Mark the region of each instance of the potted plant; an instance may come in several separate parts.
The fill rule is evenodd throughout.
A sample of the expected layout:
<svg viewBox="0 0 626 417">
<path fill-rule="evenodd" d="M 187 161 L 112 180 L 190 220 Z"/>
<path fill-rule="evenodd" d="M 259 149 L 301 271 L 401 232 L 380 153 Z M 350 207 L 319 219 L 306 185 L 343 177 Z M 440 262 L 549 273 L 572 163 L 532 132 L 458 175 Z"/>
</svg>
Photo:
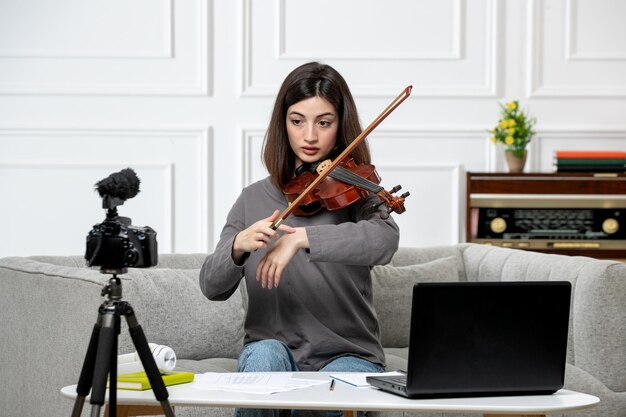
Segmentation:
<svg viewBox="0 0 626 417">
<path fill-rule="evenodd" d="M 530 117 L 523 111 L 519 107 L 518 101 L 511 101 L 505 105 L 501 103 L 498 103 L 501 109 L 501 117 L 496 126 L 490 131 L 492 143 L 496 144 L 501 143 L 504 145 L 507 163 L 511 172 L 522 172 L 526 161 L 527 152 L 526 147 L 531 140 L 535 133 L 533 129 L 536 122 L 535 117 Z"/>
</svg>

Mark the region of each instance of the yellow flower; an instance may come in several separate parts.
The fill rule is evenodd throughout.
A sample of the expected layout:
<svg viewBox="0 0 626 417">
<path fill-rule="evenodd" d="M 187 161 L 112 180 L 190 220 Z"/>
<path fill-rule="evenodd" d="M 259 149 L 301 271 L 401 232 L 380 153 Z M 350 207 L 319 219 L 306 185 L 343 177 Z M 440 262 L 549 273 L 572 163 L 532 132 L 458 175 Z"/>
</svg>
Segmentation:
<svg viewBox="0 0 626 417">
<path fill-rule="evenodd" d="M 512 100 L 506 103 L 499 102 L 500 111 L 500 115 L 494 128 L 487 130 L 489 140 L 494 144 L 503 143 L 506 149 L 519 152 L 525 149 L 535 134 L 534 127 L 536 120 L 534 117 L 528 117 L 521 108 L 518 100 Z"/>
</svg>

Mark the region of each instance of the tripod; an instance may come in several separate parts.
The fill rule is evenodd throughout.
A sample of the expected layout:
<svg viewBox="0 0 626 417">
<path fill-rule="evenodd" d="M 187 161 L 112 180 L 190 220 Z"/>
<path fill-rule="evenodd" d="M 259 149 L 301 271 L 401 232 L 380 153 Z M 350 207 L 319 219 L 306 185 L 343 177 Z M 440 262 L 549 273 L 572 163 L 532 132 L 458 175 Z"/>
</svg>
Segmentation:
<svg viewBox="0 0 626 417">
<path fill-rule="evenodd" d="M 108 296 L 98 309 L 98 318 L 93 330 L 77 386 L 77 395 L 71 417 L 80 417 L 86 396 L 92 391 L 90 401 L 92 405 L 91 417 L 99 417 L 101 408 L 104 404 L 107 384 L 107 376 L 109 376 L 109 417 L 117 417 L 117 362 L 118 336 L 120 332 L 120 316 L 125 315 L 131 337 L 151 385 L 156 399 L 160 402 L 165 415 L 169 417 L 176 417 L 168 399 L 168 393 L 142 329 L 135 316 L 133 309 L 128 302 L 122 301 L 122 288 L 121 281 L 116 275 L 127 272 L 126 268 L 120 269 L 100 269 L 104 273 L 109 273 L 113 275 L 108 284 L 103 287 L 101 296 Z"/>
</svg>

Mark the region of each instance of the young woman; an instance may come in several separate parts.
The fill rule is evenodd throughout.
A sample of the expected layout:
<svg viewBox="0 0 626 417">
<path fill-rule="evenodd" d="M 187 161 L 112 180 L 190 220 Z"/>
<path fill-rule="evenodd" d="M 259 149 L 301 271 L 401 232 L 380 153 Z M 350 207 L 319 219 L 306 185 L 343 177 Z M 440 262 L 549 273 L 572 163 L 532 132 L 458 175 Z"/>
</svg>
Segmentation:
<svg viewBox="0 0 626 417">
<path fill-rule="evenodd" d="M 285 79 L 278 94 L 264 144 L 264 161 L 270 176 L 244 189 L 229 213 L 214 253 L 206 258 L 200 274 L 200 287 L 210 300 L 225 300 L 236 290 L 243 276 L 249 297 L 245 328 L 245 345 L 238 362 L 239 372 L 284 371 L 380 372 L 384 370 L 385 358 L 379 339 L 379 326 L 373 305 L 370 269 L 373 265 L 388 263 L 399 246 L 399 229 L 391 217 L 381 216 L 386 207 L 372 209 L 380 200 L 375 194 L 336 211 L 322 210 L 310 216 L 290 216 L 274 231 L 271 226 L 288 203 L 282 191 L 283 187 L 294 178 L 297 169 L 326 159 L 330 153 L 343 150 L 362 131 L 353 98 L 343 77 L 332 67 L 314 62 L 297 67 Z M 370 153 L 364 141 L 351 155 L 357 164 L 370 163 Z"/>
</svg>

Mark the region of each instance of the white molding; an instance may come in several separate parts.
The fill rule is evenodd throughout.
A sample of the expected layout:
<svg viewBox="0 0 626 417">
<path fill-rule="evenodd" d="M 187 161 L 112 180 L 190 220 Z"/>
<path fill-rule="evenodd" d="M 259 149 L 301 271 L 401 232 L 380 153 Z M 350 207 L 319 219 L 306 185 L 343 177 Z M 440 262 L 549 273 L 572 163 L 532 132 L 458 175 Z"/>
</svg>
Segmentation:
<svg viewBox="0 0 626 417">
<path fill-rule="evenodd" d="M 194 95 L 200 95 L 211 96 L 213 93 L 213 81 L 215 77 L 215 66 L 213 45 L 215 41 L 214 30 L 209 30 L 209 23 L 213 24 L 214 10 L 214 0 L 202 0 L 197 4 L 198 10 L 199 39 L 197 55 L 199 63 L 199 67 L 197 72 L 199 79 L 197 83 L 198 89 Z M 209 67 L 209 58 L 213 58 L 211 67 Z"/>
<path fill-rule="evenodd" d="M 612 141 L 624 141 L 616 146 L 620 149 L 626 148 L 626 127 L 621 128 L 601 129 L 582 128 L 578 129 L 569 127 L 554 127 L 537 130 L 534 137 L 537 138 L 536 153 L 542 155 L 541 138 L 550 139 L 566 139 L 576 143 L 575 149 L 582 145 L 584 149 L 589 149 L 590 138 Z"/>
<path fill-rule="evenodd" d="M 599 98 L 620 97 L 626 97 L 626 85 L 605 84 L 601 83 L 586 86 L 573 84 L 545 85 L 543 78 L 542 69 L 545 64 L 542 60 L 543 52 L 541 48 L 543 36 L 543 7 L 544 0 L 532 0 L 528 2 L 527 11 L 526 29 L 527 41 L 527 56 L 528 60 L 527 69 L 527 78 L 526 85 L 528 98 L 568 98 L 575 97 L 588 98 L 595 97 Z M 567 49 L 563 54 L 567 54 Z"/>
<path fill-rule="evenodd" d="M 356 53 L 349 51 L 344 51 L 340 54 L 334 53 L 324 53 L 322 56 L 317 53 L 304 51 L 292 52 L 287 52 L 285 46 L 286 29 L 285 4 L 285 0 L 275 0 L 275 5 L 277 13 L 277 22 L 278 28 L 276 32 L 276 44 L 277 56 L 279 60 L 304 60 L 309 59 L 313 56 L 322 61 L 337 60 L 362 60 L 383 61 L 390 60 L 394 61 L 411 60 L 460 60 L 464 57 L 463 38 L 464 34 L 461 32 L 465 29 L 463 12 L 465 8 L 466 0 L 451 0 L 453 3 L 452 26 L 452 37 L 453 41 L 452 48 L 448 51 L 444 51 L 437 53 L 426 53 L 415 51 L 408 51 L 402 54 L 394 53 L 382 53 L 378 51 Z"/>
<path fill-rule="evenodd" d="M 608 53 L 582 53 L 577 50 L 577 31 L 576 18 L 578 14 L 577 3 L 579 2 L 575 0 L 565 0 L 565 59 L 572 61 L 622 61 L 626 60 L 626 53 L 624 52 L 612 55 Z"/>
<path fill-rule="evenodd" d="M 567 124 L 569 125 L 555 125 L 549 126 L 536 130 L 536 136 L 540 134 L 557 135 L 563 135 L 567 137 L 587 137 L 590 135 L 597 135 L 609 138 L 620 138 L 626 135 L 626 125 L 622 126 L 605 126 L 599 127 Z"/>
<path fill-rule="evenodd" d="M 500 52 L 499 48 L 501 33 L 501 15 L 500 2 L 496 0 L 486 0 L 486 13 L 488 25 L 485 37 L 484 83 L 480 84 L 463 86 L 452 84 L 440 84 L 434 87 L 422 86 L 413 89 L 410 99 L 418 97 L 443 97 L 447 98 L 462 97 L 494 97 L 498 96 L 500 71 L 499 60 Z M 251 33 L 252 19 L 251 0 L 240 0 L 242 53 L 242 71 L 240 97 L 255 97 L 274 98 L 280 86 L 270 83 L 252 85 L 252 79 L 253 68 L 251 45 Z M 366 85 L 352 84 L 351 89 L 354 97 L 366 98 L 395 97 L 396 90 L 388 84 L 370 84 Z M 394 61 L 388 57 L 368 57 L 367 61 Z M 461 42 L 459 53 L 461 57 L 466 56 L 466 49 Z M 360 57 L 347 57 L 348 60 L 366 60 Z M 408 58 L 403 58 L 404 61 L 418 61 L 422 59 Z M 280 41 L 275 52 L 280 55 Z M 462 29 L 464 20 L 460 16 L 461 22 L 458 26 Z M 283 0 L 276 0 L 276 5 Z M 341 60 L 347 59 L 342 55 Z"/>
<path fill-rule="evenodd" d="M 527 82 L 526 80 L 527 92 L 526 94 L 529 98 L 534 96 L 542 83 L 541 58 L 543 52 L 541 48 L 542 43 L 540 41 L 543 37 L 543 9 L 537 6 L 537 0 L 530 0 L 527 4 L 526 22 L 527 50 Z"/>
<path fill-rule="evenodd" d="M 241 85 L 240 96 L 265 96 L 270 97 L 278 91 L 271 85 L 266 85 L 260 88 L 261 92 L 255 94 L 250 92 L 250 90 L 256 91 L 259 87 L 252 87 L 252 56 L 251 39 L 252 35 L 251 30 L 252 13 L 251 8 L 251 0 L 240 0 L 239 6 L 241 29 L 237 32 L 241 33 L 241 45 L 242 61 L 240 66 L 242 71 L 241 76 Z"/>
<path fill-rule="evenodd" d="M 125 53 L 109 51 L 100 51 L 91 49 L 87 50 L 56 50 L 48 49 L 36 50 L 0 49 L 0 59 L 8 58 L 53 59 L 159 59 L 169 59 L 173 58 L 174 31 L 174 0 L 162 0 L 162 6 L 164 10 L 162 26 L 165 28 L 161 50 L 157 53 L 153 51 L 139 51 L 131 53 Z M 116 30 L 113 26 L 110 30 Z"/>
<path fill-rule="evenodd" d="M 392 136 L 405 138 L 422 139 L 454 139 L 470 137 L 482 143 L 484 159 L 484 165 L 483 169 L 488 172 L 496 170 L 499 165 L 499 149 L 490 142 L 488 129 L 477 126 L 458 126 L 451 128 L 447 125 L 432 125 L 412 128 L 408 127 L 400 128 L 379 128 L 373 136 Z M 372 144 L 372 140 L 368 143 Z"/>
<path fill-rule="evenodd" d="M 191 156 L 197 158 L 199 182 L 195 191 L 199 198 L 198 218 L 194 221 L 197 226 L 196 245 L 199 251 L 206 252 L 212 250 L 213 222 L 210 213 L 210 202 L 215 201 L 211 185 L 215 174 L 208 169 L 212 165 L 210 161 L 213 145 L 212 128 L 206 128 L 165 126 L 161 128 L 132 126 L 106 127 L 88 126 L 66 126 L 44 127 L 10 126 L 0 125 L 0 138 L 4 136 L 10 137 L 34 135 L 39 136 L 58 136 L 62 135 L 66 137 L 98 136 L 125 137 L 160 137 L 169 138 L 173 134 L 195 141 L 196 155 Z M 175 206 L 176 162 L 171 161 L 155 162 L 147 162 L 138 160 L 131 163 L 127 161 L 123 163 L 135 167 L 168 167 L 171 187 L 165 189 L 165 201 L 169 201 L 167 211 L 167 219 L 172 241 L 170 242 L 172 253 L 176 250 Z M 45 162 L 34 162 L 25 161 L 5 163 L 0 158 L 0 166 L 16 166 L 21 164 L 52 167 L 61 166 L 71 166 L 87 168 L 119 167 L 120 161 L 100 162 L 71 162 L 67 161 Z"/>
<path fill-rule="evenodd" d="M 409 172 L 432 171 L 441 171 L 450 173 L 452 180 L 450 190 L 450 210 L 453 215 L 450 224 L 451 235 L 449 237 L 449 244 L 455 244 L 461 242 L 462 235 L 463 231 L 460 226 L 463 220 L 461 216 L 464 211 L 461 206 L 461 200 L 464 195 L 463 191 L 460 187 L 461 182 L 461 178 L 463 171 L 460 165 L 456 164 L 421 164 L 409 165 L 376 164 L 376 166 L 387 171 L 392 171 L 401 172 L 405 171 Z"/>
<path fill-rule="evenodd" d="M 173 164 L 168 162 L 156 162 L 132 161 L 124 163 L 134 168 L 155 169 L 160 169 L 162 173 L 163 184 L 162 185 L 163 192 L 162 201 L 162 205 L 164 209 L 164 221 L 166 230 L 162 231 L 158 231 L 161 236 L 169 234 L 170 238 L 168 242 L 172 251 L 175 252 L 175 223 L 173 205 L 173 196 L 175 192 L 174 188 L 175 186 L 173 174 Z M 41 170 L 72 169 L 102 169 L 119 170 L 121 164 L 117 161 L 111 160 L 94 163 L 79 163 L 72 161 L 38 162 L 28 161 L 5 163 L 7 162 L 0 162 L 0 171 L 7 168 L 18 169 Z M 67 202 L 71 204 L 71 199 Z"/>
<path fill-rule="evenodd" d="M 402 127 L 378 128 L 374 134 L 370 135 L 372 138 L 368 139 L 370 146 L 376 141 L 376 137 L 394 137 L 410 139 L 454 139 L 471 137 L 482 143 L 483 151 L 483 155 L 485 155 L 485 164 L 484 169 L 488 171 L 494 170 L 498 161 L 499 149 L 490 142 L 488 130 L 479 126 L 460 126 L 451 128 L 447 125 L 428 125 L 430 126 L 410 127 Z M 240 127 L 240 135 L 242 146 L 242 155 L 241 164 L 242 168 L 240 185 L 243 187 L 250 184 L 252 167 L 251 144 L 255 137 L 264 137 L 266 129 L 261 127 Z"/>
<path fill-rule="evenodd" d="M 74 136 L 89 134 L 100 136 L 108 135 L 113 136 L 129 135 L 136 136 L 169 136 L 173 133 L 181 134 L 185 134 L 201 136 L 203 132 L 207 133 L 210 129 L 206 127 L 163 125 L 164 126 L 152 125 L 149 127 L 134 125 L 120 125 L 110 126 L 90 124 L 70 124 L 58 125 L 34 126 L 26 124 L 19 125 L 15 124 L 0 124 L 0 136 L 5 136 L 10 133 L 16 135 L 39 134 L 46 134 L 44 132 L 54 132 L 54 134 L 62 134 Z"/>
<path fill-rule="evenodd" d="M 199 235 L 198 239 L 199 249 L 201 252 L 208 253 L 214 249 L 216 242 L 213 242 L 214 223 L 212 214 L 214 211 L 213 203 L 215 199 L 215 195 L 212 185 L 215 179 L 215 172 L 209 168 L 215 165 L 210 161 L 214 153 L 214 140 L 213 131 L 210 127 L 200 131 L 199 138 L 197 142 L 197 160 L 200 177 L 198 186 L 200 195 L 199 220 L 198 225 Z"/>
<path fill-rule="evenodd" d="M 208 28 L 213 12 L 213 0 L 194 0 L 195 13 L 197 20 L 197 32 L 192 36 L 197 40 L 198 46 L 193 59 L 198 65 L 193 72 L 194 77 L 186 82 L 164 82 L 156 81 L 142 83 L 138 82 L 121 83 L 100 83 L 95 79 L 88 83 L 80 84 L 63 84 L 55 81 L 36 83 L 31 81 L 14 83 L 7 83 L 0 80 L 0 94 L 26 96 L 34 95 L 99 96 L 115 96 L 119 95 L 138 96 L 204 96 L 212 94 L 212 80 L 214 76 L 214 67 L 210 71 L 208 62 L 212 52 L 213 40 L 208 38 L 214 33 Z M 111 58 L 80 56 L 86 60 L 96 60 L 101 61 L 103 66 L 108 59 L 116 59 L 111 65 L 118 65 L 122 62 L 142 61 L 157 62 L 175 61 L 177 57 L 177 47 L 176 42 L 181 38 L 172 32 L 173 43 L 167 47 L 170 58 L 137 57 L 133 56 L 127 57 L 123 56 Z M 56 60 L 56 57 L 33 58 L 35 64 L 45 66 L 47 59 Z M 176 27 L 176 22 L 172 21 L 168 24 L 173 31 Z M 26 59 L 22 57 L 14 58 L 0 57 L 0 62 L 4 59 Z M 171 13 L 172 19 L 176 19 L 176 9 Z M 168 2 L 174 5 L 174 0 Z M 189 2 L 184 2 L 180 4 L 189 4 Z"/>
<path fill-rule="evenodd" d="M 264 137 L 266 129 L 260 128 L 241 128 L 242 152 L 241 164 L 242 168 L 240 180 L 240 188 L 244 188 L 252 183 L 252 169 L 253 165 L 251 152 L 252 144 L 256 137 Z"/>
<path fill-rule="evenodd" d="M 601 85 L 596 85 L 593 87 L 585 87 L 580 85 L 570 84 L 564 84 L 557 86 L 541 86 L 532 91 L 527 97 L 530 98 L 612 98 L 621 98 L 626 97 L 626 86 L 622 87 L 617 87 L 614 85 L 607 84 Z"/>
</svg>

